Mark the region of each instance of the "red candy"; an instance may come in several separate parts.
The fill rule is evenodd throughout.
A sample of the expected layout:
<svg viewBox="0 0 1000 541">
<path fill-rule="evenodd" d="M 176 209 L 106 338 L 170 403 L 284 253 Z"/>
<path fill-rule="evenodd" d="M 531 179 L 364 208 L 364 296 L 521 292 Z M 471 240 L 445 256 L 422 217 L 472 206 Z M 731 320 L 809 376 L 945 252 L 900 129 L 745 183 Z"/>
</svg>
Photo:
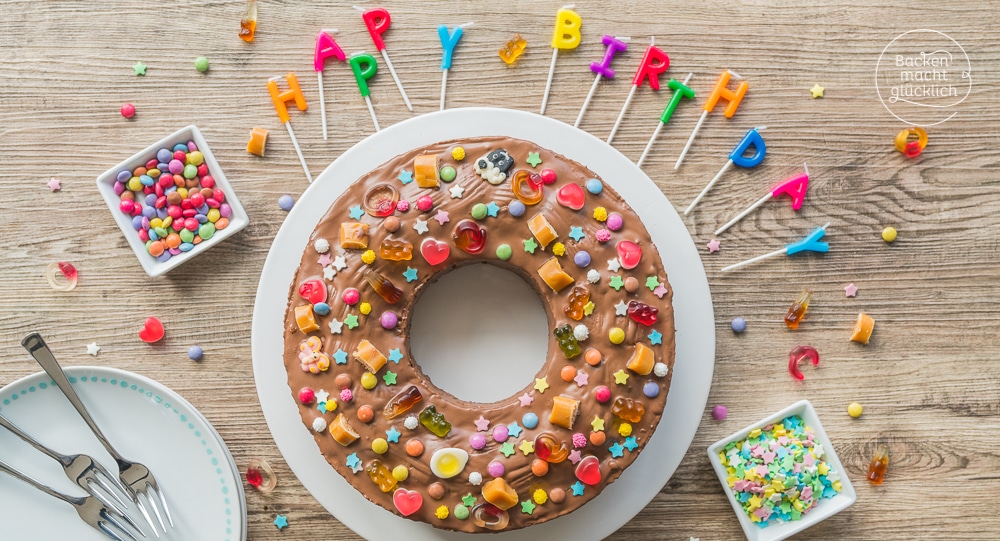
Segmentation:
<svg viewBox="0 0 1000 541">
<path fill-rule="evenodd" d="M 571 183 L 563 186 L 557 191 L 557 202 L 561 205 L 576 211 L 581 210 L 584 205 L 586 197 L 583 187 L 575 183 Z"/>
<path fill-rule="evenodd" d="M 358 289 L 354 288 L 348 288 L 344 290 L 342 295 L 342 299 L 344 303 L 350 306 L 357 304 L 360 300 L 360 293 Z"/>
<path fill-rule="evenodd" d="M 429 212 L 433 207 L 433 201 L 431 197 L 427 195 L 423 195 L 418 198 L 417 203 L 417 207 L 420 211 L 425 212 Z"/>
<path fill-rule="evenodd" d="M 594 393 L 595 398 L 598 402 L 603 403 L 607 403 L 611 398 L 611 390 L 606 386 L 602 385 L 595 388 Z"/>
<path fill-rule="evenodd" d="M 547 432 L 542 432 L 535 438 L 533 447 L 535 455 L 539 458 L 549 463 L 561 463 L 568 457 L 570 450 L 566 442 L 560 442 L 551 434 Z"/>
<path fill-rule="evenodd" d="M 298 292 L 304 299 L 308 300 L 311 304 L 315 304 L 325 302 L 328 294 L 326 286 L 321 280 L 307 280 L 299 286 Z"/>
<path fill-rule="evenodd" d="M 301 403 L 307 406 L 312 404 L 315 400 L 315 394 L 314 390 L 309 387 L 303 387 L 299 392 L 299 399 Z"/>
<path fill-rule="evenodd" d="M 485 228 L 481 228 L 475 221 L 466 219 L 459 222 L 454 230 L 453 237 L 454 242 L 457 247 L 467 253 L 472 254 L 477 254 L 482 252 L 486 246 L 487 232 Z"/>
<path fill-rule="evenodd" d="M 806 379 L 799 369 L 799 365 L 803 360 L 811 361 L 814 366 L 818 366 L 819 362 L 819 358 L 818 351 L 814 348 L 810 346 L 796 346 L 789 354 L 788 372 L 795 378 L 800 381 Z"/>
<path fill-rule="evenodd" d="M 642 254 L 642 250 L 640 246 L 632 241 L 623 240 L 618 243 L 616 248 L 621 266 L 626 269 L 633 269 L 639 264 Z"/>
<path fill-rule="evenodd" d="M 598 458 L 594 456 L 587 456 L 578 463 L 575 473 L 578 480 L 587 485 L 596 485 L 601 482 L 602 476 L 600 469 L 600 463 Z"/>
<path fill-rule="evenodd" d="M 416 512 L 422 507 L 423 501 L 422 495 L 418 492 L 409 490 L 402 488 L 398 488 L 393 495 L 393 502 L 398 511 L 404 516 L 408 516 Z"/>
<path fill-rule="evenodd" d="M 150 317 L 145 320 L 144 327 L 138 333 L 141 340 L 147 343 L 154 343 L 162 339 L 165 334 L 165 330 L 161 321 L 155 317 Z"/>
<path fill-rule="evenodd" d="M 126 118 L 130 119 L 134 117 L 136 113 L 136 109 L 135 106 L 129 103 L 121 105 L 120 111 L 121 115 Z"/>
<path fill-rule="evenodd" d="M 420 250 L 421 254 L 428 264 L 435 266 L 440 264 L 447 260 L 450 255 L 450 247 L 447 243 L 441 242 L 431 238 L 427 238 L 421 243 Z"/>
<path fill-rule="evenodd" d="M 543 169 L 540 171 L 540 175 L 542 182 L 546 185 L 550 185 L 556 182 L 557 178 L 557 175 L 555 171 L 551 169 Z"/>
<path fill-rule="evenodd" d="M 648 327 L 657 322 L 658 318 L 658 309 L 643 303 L 633 300 L 628 303 L 627 314 L 634 321 Z"/>
</svg>

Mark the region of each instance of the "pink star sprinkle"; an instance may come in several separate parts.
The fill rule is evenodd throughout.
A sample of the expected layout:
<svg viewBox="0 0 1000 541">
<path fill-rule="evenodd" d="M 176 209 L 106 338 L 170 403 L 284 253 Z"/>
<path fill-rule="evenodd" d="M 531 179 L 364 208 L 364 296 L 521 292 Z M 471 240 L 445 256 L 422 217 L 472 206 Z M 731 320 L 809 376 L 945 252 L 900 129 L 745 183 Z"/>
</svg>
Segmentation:
<svg viewBox="0 0 1000 541">
<path fill-rule="evenodd" d="M 439 209 L 436 214 L 432 219 L 437 220 L 441 226 L 450 221 L 449 214 L 448 212 L 441 209 Z"/>
<path fill-rule="evenodd" d="M 61 190 L 61 180 L 55 177 L 51 177 L 49 181 L 48 180 L 47 185 L 52 192 L 59 191 Z"/>
<path fill-rule="evenodd" d="M 518 398 L 521 406 L 526 407 L 530 406 L 533 402 L 533 398 L 526 392 Z"/>
<path fill-rule="evenodd" d="M 658 298 L 662 299 L 664 296 L 668 291 L 666 287 L 661 283 L 661 284 L 656 287 L 653 291 L 653 292 Z"/>
<path fill-rule="evenodd" d="M 575 378 L 574 376 L 574 381 L 581 387 L 587 385 L 589 382 L 589 374 L 581 370 L 577 372 Z"/>
<path fill-rule="evenodd" d="M 570 452 L 568 457 L 572 464 L 576 464 L 582 460 L 582 454 L 580 450 L 575 449 Z"/>
<path fill-rule="evenodd" d="M 474 425 L 475 424 L 478 431 L 487 431 L 490 423 L 490 420 L 485 419 L 481 414 L 478 419 L 474 421 Z"/>
<path fill-rule="evenodd" d="M 720 240 L 714 239 L 707 243 L 707 246 L 709 253 L 719 252 L 720 248 Z"/>
<path fill-rule="evenodd" d="M 331 257 L 329 253 L 323 253 L 318 259 L 318 263 L 321 267 L 325 267 L 331 265 Z"/>
<path fill-rule="evenodd" d="M 843 288 L 847 297 L 855 297 L 858 289 L 852 282 Z"/>
</svg>

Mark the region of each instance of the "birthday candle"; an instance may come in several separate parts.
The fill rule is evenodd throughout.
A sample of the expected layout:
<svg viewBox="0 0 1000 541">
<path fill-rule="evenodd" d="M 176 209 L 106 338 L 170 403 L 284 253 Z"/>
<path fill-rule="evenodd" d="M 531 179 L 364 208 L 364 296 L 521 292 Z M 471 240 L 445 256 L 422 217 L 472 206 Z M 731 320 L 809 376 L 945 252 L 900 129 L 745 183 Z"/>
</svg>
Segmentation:
<svg viewBox="0 0 1000 541">
<path fill-rule="evenodd" d="M 291 125 L 286 102 L 293 101 L 299 110 L 304 112 L 308 107 L 294 73 L 290 72 L 285 76 L 289 89 L 283 92 L 278 90 L 277 81 L 282 78 L 279 75 L 268 80 L 267 87 L 280 121 L 285 125 L 304 171 L 309 182 L 314 181 L 305 161 Z"/>
<path fill-rule="evenodd" d="M 352 55 L 348 60 L 355 78 L 359 90 L 367 105 L 376 131 L 380 131 L 380 127 L 372 104 L 370 98 L 370 91 L 367 81 L 377 73 L 377 64 L 375 59 L 372 55 L 361 52 Z"/>
<path fill-rule="evenodd" d="M 751 168 L 757 166 L 764 158 L 766 154 L 766 146 L 762 137 L 759 132 L 767 128 L 763 126 L 750 129 L 745 135 L 741 141 L 729 155 L 728 161 L 712 180 L 710 181 L 684 212 L 686 216 L 706 194 L 729 168 L 734 164 L 744 168 Z M 744 156 L 752 145 L 756 152 L 750 157 Z"/>
<path fill-rule="evenodd" d="M 829 244 L 820 241 L 831 222 L 827 222 L 824 226 L 817 228 L 804 238 L 797 242 L 788 245 L 784 248 L 770 253 L 755 257 L 750 259 L 721 269 L 720 272 L 726 272 L 762 260 L 784 254 L 790 256 L 797 253 L 803 252 L 807 252 L 825 253 L 829 251 Z"/>
<path fill-rule="evenodd" d="M 720 99 L 724 99 L 728 102 L 724 110 L 724 117 L 731 118 L 736 112 L 738 107 L 746 93 L 749 86 L 747 81 L 740 81 L 735 91 L 729 89 L 728 85 L 731 75 L 740 76 L 731 71 L 727 70 L 722 72 L 711 94 L 703 107 L 703 112 L 675 165 L 675 170 L 679 168 L 708 114 L 712 112 Z"/>
<path fill-rule="evenodd" d="M 473 23 L 469 22 L 454 28 L 450 33 L 446 25 L 438 25 L 438 34 L 443 49 L 441 66 L 442 72 L 442 81 L 440 103 L 440 110 L 444 110 L 445 106 L 445 96 L 448 71 L 451 67 L 454 50 L 458 43 L 463 33 L 463 28 L 473 25 Z"/>
<path fill-rule="evenodd" d="M 317 37 L 314 55 L 314 68 L 317 74 L 319 91 L 321 102 L 321 111 L 322 127 L 324 140 L 328 140 L 327 124 L 323 83 L 323 72 L 325 65 L 325 60 L 331 56 L 336 58 L 340 61 L 345 61 L 346 57 L 343 51 L 332 37 L 337 31 L 336 29 L 321 29 Z"/>
<path fill-rule="evenodd" d="M 648 80 L 651 87 L 654 91 L 658 91 L 660 86 L 658 77 L 669 68 L 670 61 L 668 55 L 654 45 L 655 38 L 651 36 L 651 41 L 640 63 L 632 82 L 632 86 L 625 102 L 606 142 L 610 144 L 612 140 L 637 89 L 644 81 Z"/>
<path fill-rule="evenodd" d="M 771 198 L 777 198 L 783 194 L 790 195 L 792 207 L 795 211 L 799 210 L 804 202 L 809 182 L 809 174 L 807 166 L 804 164 L 805 173 L 790 178 L 776 185 L 763 197 L 717 230 L 714 235 L 718 235 L 725 231 Z"/>
<path fill-rule="evenodd" d="M 389 57 L 382 35 L 390 28 L 391 22 L 391 18 L 389 12 L 383 8 L 376 8 L 365 10 L 359 6 L 354 6 L 354 8 L 362 12 L 362 17 L 376 48 L 380 52 L 401 95 L 408 110 L 412 111 L 413 107 L 393 66 Z"/>
<path fill-rule="evenodd" d="M 672 96 L 660 117 L 659 122 L 644 150 L 636 164 L 637 166 L 641 167 L 651 148 L 664 126 L 671 118 L 677 107 L 683 98 L 693 99 L 696 93 L 690 88 L 686 86 L 693 74 L 689 73 L 682 84 L 674 79 L 668 80 L 668 86 L 673 92 Z"/>
<path fill-rule="evenodd" d="M 574 49 L 580 44 L 582 20 L 578 13 L 572 10 L 575 5 L 565 5 L 557 11 L 554 31 L 551 45 L 553 49 L 553 53 L 542 102 L 540 114 L 544 114 L 546 108 L 559 49 L 569 50 Z"/>
<path fill-rule="evenodd" d="M 613 79 L 615 74 L 614 70 L 610 66 L 617 52 L 623 52 L 627 50 L 629 37 L 616 37 L 605 34 L 602 38 L 602 42 L 607 48 L 604 56 L 601 62 L 592 62 L 589 67 L 596 75 L 595 79 L 587 95 L 582 107 L 574 124 L 574 127 L 578 127 L 602 77 Z"/>
</svg>

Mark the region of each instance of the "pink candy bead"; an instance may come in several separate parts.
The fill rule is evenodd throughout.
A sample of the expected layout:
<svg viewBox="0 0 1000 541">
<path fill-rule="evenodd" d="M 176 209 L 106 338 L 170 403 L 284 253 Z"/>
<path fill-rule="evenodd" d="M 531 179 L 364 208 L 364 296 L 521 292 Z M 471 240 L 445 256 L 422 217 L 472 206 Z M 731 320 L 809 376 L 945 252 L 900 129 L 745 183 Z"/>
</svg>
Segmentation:
<svg viewBox="0 0 1000 541">
<path fill-rule="evenodd" d="M 572 443 L 575 448 L 581 448 L 587 446 L 587 439 L 585 435 L 579 432 L 573 434 L 572 439 Z"/>
<path fill-rule="evenodd" d="M 396 209 L 400 211 L 401 212 L 405 212 L 409 210 L 410 205 L 409 201 L 405 200 L 401 200 L 397 202 L 397 204 Z"/>
<path fill-rule="evenodd" d="M 345 402 L 350 402 L 353 398 L 353 394 L 350 388 L 343 388 L 340 393 L 340 397 L 341 401 Z"/>
<path fill-rule="evenodd" d="M 431 197 L 427 195 L 425 195 L 418 198 L 417 203 L 417 207 L 420 211 L 425 212 L 430 211 L 433 207 L 433 201 Z"/>
<path fill-rule="evenodd" d="M 486 443 L 486 439 L 484 434 L 476 432 L 470 437 L 469 442 L 472 449 L 479 450 L 485 447 Z"/>
<path fill-rule="evenodd" d="M 494 428 L 492 432 L 492 436 L 495 441 L 499 443 L 503 443 L 508 439 L 509 435 L 508 428 L 504 425 L 499 425 Z"/>
<path fill-rule="evenodd" d="M 134 105 L 129 103 L 121 105 L 120 111 L 121 115 L 126 118 L 130 119 L 134 117 L 136 113 L 136 109 Z"/>
<path fill-rule="evenodd" d="M 344 290 L 342 295 L 342 299 L 345 304 L 352 306 L 356 304 L 360 301 L 360 292 L 355 288 L 348 288 Z"/>
<path fill-rule="evenodd" d="M 501 462 L 497 461 L 491 461 L 488 466 L 488 473 L 493 477 L 502 477 L 505 472 L 505 467 Z"/>
<path fill-rule="evenodd" d="M 606 229 L 600 229 L 595 233 L 595 237 L 599 242 L 604 243 L 609 241 L 611 237 L 611 233 Z"/>
<path fill-rule="evenodd" d="M 606 223 L 608 229 L 612 231 L 616 231 L 620 230 L 623 226 L 623 219 L 621 215 L 617 213 L 613 212 L 608 215 Z"/>
<path fill-rule="evenodd" d="M 299 392 L 299 399 L 302 404 L 306 405 L 310 405 L 314 402 L 315 398 L 315 394 L 313 390 L 309 387 L 303 387 Z"/>
<path fill-rule="evenodd" d="M 611 398 L 611 390 L 606 386 L 602 385 L 595 388 L 594 392 L 595 398 L 598 402 L 603 403 L 607 403 Z"/>
</svg>

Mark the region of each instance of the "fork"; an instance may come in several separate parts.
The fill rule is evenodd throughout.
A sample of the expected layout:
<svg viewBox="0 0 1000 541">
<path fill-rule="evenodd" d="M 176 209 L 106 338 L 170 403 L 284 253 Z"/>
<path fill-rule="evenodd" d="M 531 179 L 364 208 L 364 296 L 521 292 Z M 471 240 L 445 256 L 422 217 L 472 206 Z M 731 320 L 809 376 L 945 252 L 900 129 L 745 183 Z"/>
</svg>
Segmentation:
<svg viewBox="0 0 1000 541">
<path fill-rule="evenodd" d="M 43 445 L 8 420 L 0 414 L 0 425 L 8 430 L 38 450 L 59 462 L 68 478 L 91 495 L 98 499 L 105 506 L 113 509 L 122 515 L 126 514 L 125 508 L 129 506 L 118 496 L 118 492 L 126 492 L 113 475 L 109 472 L 98 462 L 90 456 L 81 454 L 71 455 L 63 455 Z M 97 487 L 101 488 L 104 492 L 98 491 Z M 114 499 L 113 502 L 108 496 Z"/>
<path fill-rule="evenodd" d="M 87 410 L 72 386 L 68 378 L 41 336 L 38 332 L 29 334 L 22 339 L 22 346 L 28 351 L 64 394 L 118 465 L 119 477 L 131 498 L 136 504 L 157 538 L 159 534 L 147 506 L 152 510 L 163 532 L 167 533 L 167 525 L 174 527 L 166 500 L 153 475 L 145 465 L 124 459 L 108 441 Z M 168 522 L 164 523 L 164 514 Z"/>
<path fill-rule="evenodd" d="M 75 497 L 66 495 L 54 490 L 0 461 L 0 471 L 20 480 L 51 496 L 59 499 L 73 506 L 82 520 L 92 527 L 100 531 L 110 538 L 119 541 L 139 541 L 134 533 L 115 517 L 114 513 L 99 500 L 92 496 L 82 497 Z M 119 518 L 123 520 L 144 538 L 146 537 L 142 531 L 126 514 L 119 514 Z"/>
</svg>

